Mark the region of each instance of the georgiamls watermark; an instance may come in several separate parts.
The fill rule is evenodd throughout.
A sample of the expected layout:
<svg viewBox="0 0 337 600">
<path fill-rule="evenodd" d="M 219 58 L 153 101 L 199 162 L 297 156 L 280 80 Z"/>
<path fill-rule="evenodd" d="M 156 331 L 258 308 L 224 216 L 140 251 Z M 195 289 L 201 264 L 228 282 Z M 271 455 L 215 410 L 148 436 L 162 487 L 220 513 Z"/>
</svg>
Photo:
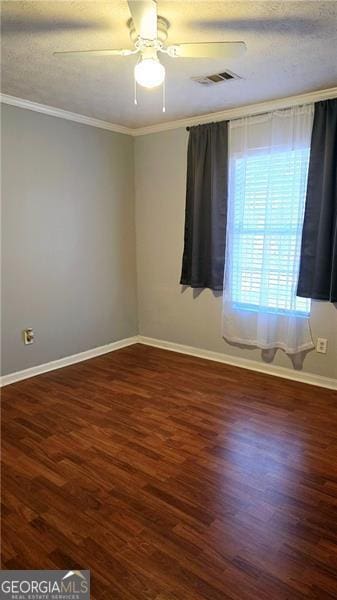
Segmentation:
<svg viewBox="0 0 337 600">
<path fill-rule="evenodd" d="M 90 570 L 71 570 L 67 571 L 55 570 L 4 570 L 0 572 L 0 600 L 90 600 Z"/>
</svg>

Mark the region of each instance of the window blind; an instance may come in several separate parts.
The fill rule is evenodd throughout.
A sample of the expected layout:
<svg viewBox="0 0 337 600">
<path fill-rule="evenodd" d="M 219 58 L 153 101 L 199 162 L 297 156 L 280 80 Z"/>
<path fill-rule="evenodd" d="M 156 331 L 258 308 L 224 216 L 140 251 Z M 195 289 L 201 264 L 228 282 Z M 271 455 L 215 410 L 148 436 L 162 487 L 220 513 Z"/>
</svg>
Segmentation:
<svg viewBox="0 0 337 600">
<path fill-rule="evenodd" d="M 272 153 L 262 149 L 249 153 L 243 157 L 231 159 L 231 181 L 235 200 L 233 204 L 231 224 L 232 228 L 232 263 L 231 292 L 233 308 L 281 313 L 293 312 L 306 317 L 310 311 L 310 299 L 296 297 L 297 278 L 301 241 L 299 233 L 302 227 L 309 156 L 309 148 L 279 151 L 274 148 Z"/>
</svg>

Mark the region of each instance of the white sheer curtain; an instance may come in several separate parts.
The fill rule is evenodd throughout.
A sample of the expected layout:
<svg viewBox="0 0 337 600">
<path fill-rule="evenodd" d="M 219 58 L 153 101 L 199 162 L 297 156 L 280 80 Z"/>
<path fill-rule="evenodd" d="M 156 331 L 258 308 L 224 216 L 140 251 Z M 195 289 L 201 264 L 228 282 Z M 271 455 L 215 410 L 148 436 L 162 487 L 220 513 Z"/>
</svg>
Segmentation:
<svg viewBox="0 0 337 600">
<path fill-rule="evenodd" d="M 310 311 L 310 299 L 296 297 L 304 210 L 313 115 L 313 105 L 307 105 L 232 121 L 230 125 L 229 142 L 229 194 L 223 308 L 223 335 L 228 341 L 255 346 L 265 349 L 281 348 L 290 355 L 313 347 L 309 323 Z"/>
</svg>

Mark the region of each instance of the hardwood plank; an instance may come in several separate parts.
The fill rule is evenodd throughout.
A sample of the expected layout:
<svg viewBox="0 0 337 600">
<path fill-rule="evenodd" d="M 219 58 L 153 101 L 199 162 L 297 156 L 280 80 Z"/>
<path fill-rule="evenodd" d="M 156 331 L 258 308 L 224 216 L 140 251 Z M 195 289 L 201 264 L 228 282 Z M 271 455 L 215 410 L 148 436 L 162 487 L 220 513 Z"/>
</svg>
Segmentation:
<svg viewBox="0 0 337 600">
<path fill-rule="evenodd" d="M 175 353 L 137 345 L 8 386 L 2 391 L 2 568 L 91 568 L 93 600 L 274 600 L 337 599 L 337 393 Z"/>
</svg>

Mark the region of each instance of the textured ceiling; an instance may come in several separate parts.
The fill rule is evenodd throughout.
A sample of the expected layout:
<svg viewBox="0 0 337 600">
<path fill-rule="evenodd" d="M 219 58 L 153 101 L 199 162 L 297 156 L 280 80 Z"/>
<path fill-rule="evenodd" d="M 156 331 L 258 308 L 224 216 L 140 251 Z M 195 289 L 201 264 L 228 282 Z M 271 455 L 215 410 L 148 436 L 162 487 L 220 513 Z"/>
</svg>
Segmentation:
<svg viewBox="0 0 337 600">
<path fill-rule="evenodd" d="M 92 1 L 80 2 L 58 1 L 9 1 L 1 2 L 2 14 L 2 92 L 11 95 L 119 124 L 135 127 L 203 114 L 236 106 L 335 86 L 337 82 L 337 1 L 242 1 L 202 2 L 158 1 L 158 13 L 170 20 L 169 43 L 196 41 L 245 40 L 248 49 L 243 58 L 232 60 L 194 59 L 174 59 L 161 55 L 167 71 L 166 86 L 166 114 L 161 113 L 161 90 L 140 90 L 138 107 L 133 104 L 133 69 L 136 57 L 85 57 L 57 58 L 52 55 L 54 51 L 116 47 L 131 47 L 126 23 L 130 15 L 126 1 L 120 0 L 109 2 Z M 215 73 L 229 68 L 243 78 L 206 88 L 192 81 L 190 77 Z"/>
</svg>

